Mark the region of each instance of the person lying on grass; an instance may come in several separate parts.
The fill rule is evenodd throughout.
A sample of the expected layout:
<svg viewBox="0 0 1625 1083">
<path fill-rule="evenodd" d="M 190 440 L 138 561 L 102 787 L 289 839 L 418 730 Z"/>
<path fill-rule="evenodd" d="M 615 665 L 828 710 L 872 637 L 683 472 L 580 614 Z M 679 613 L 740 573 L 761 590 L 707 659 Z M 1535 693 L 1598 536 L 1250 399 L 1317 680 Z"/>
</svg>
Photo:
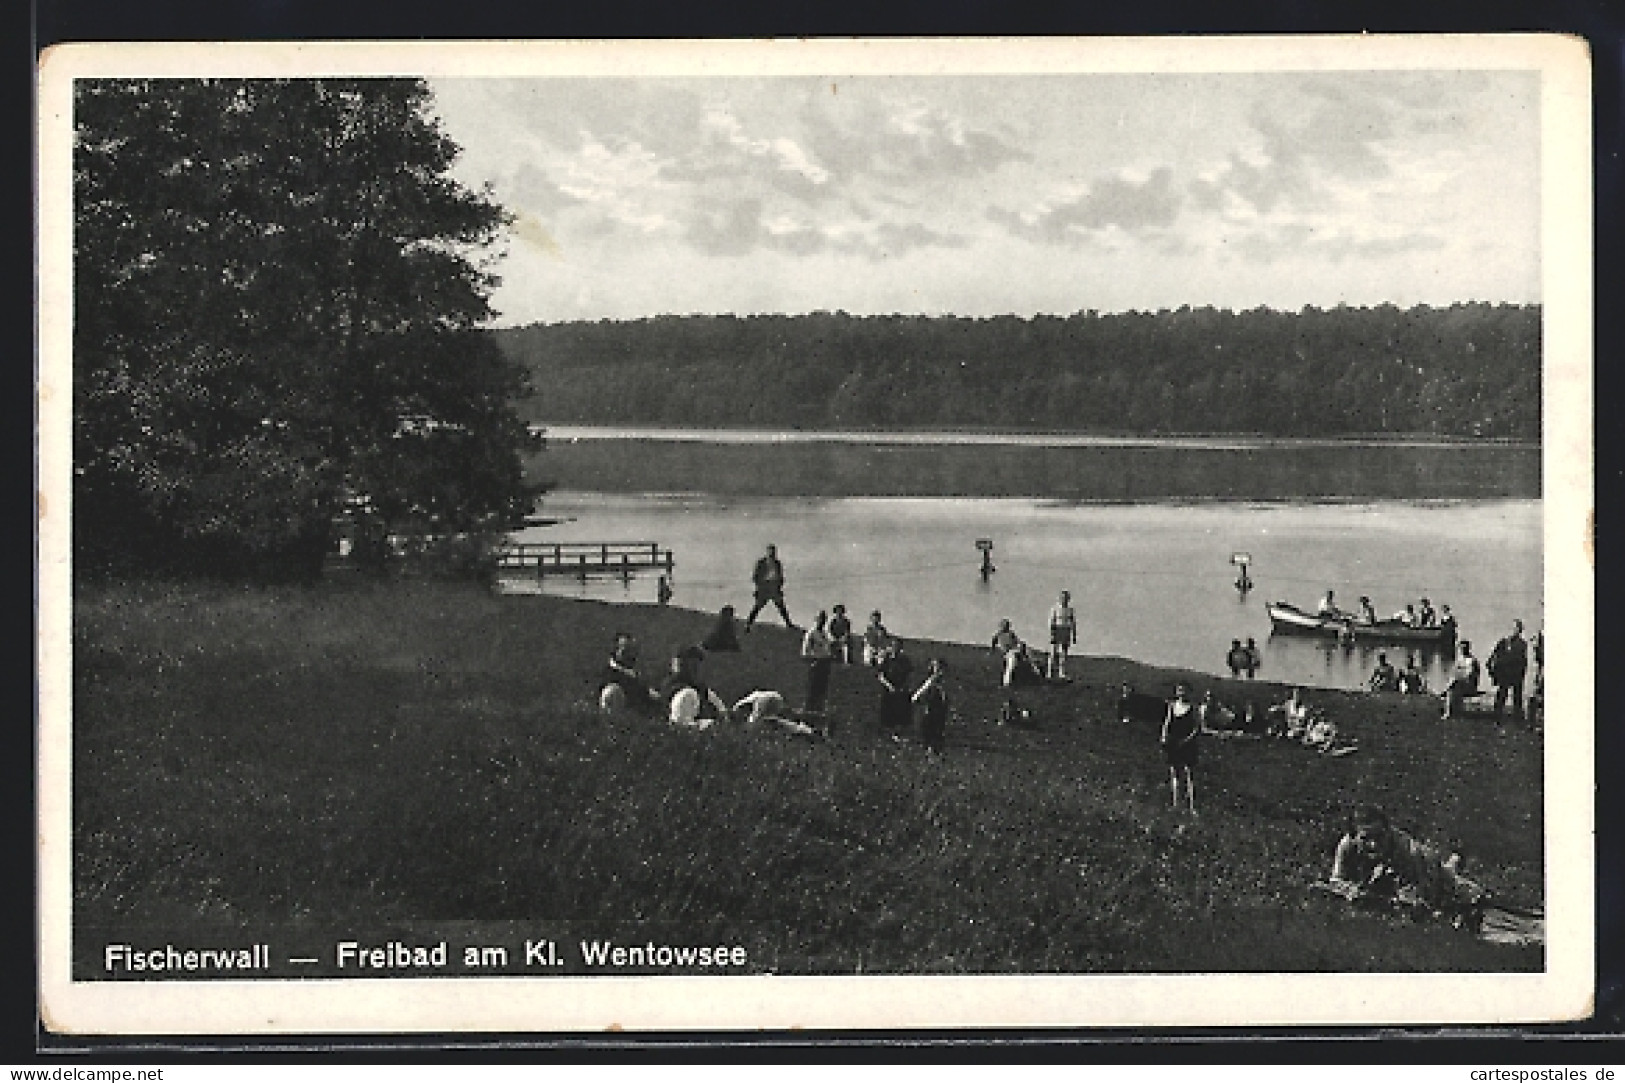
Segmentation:
<svg viewBox="0 0 1625 1083">
<path fill-rule="evenodd" d="M 1198 711 L 1202 733 L 1224 739 L 1256 739 L 1263 735 L 1249 729 L 1247 724 L 1237 727 L 1237 716 L 1235 710 L 1218 702 L 1212 690 L 1207 690 L 1203 695 Z M 1246 719 L 1250 723 L 1252 716 L 1252 705 L 1248 703 Z"/>
<path fill-rule="evenodd" d="M 796 717 L 786 703 L 782 694 L 776 691 L 759 689 L 753 691 L 733 705 L 732 712 L 734 716 L 745 716 L 744 726 L 748 729 L 778 731 L 792 736 L 811 737 L 821 736 L 814 728 Z"/>
<path fill-rule="evenodd" d="M 706 652 L 698 646 L 685 647 L 671 662 L 671 672 L 664 687 L 669 705 L 669 719 L 673 724 L 694 729 L 707 729 L 719 722 L 726 722 L 731 718 L 729 708 L 719 695 L 704 682 L 701 671 Z"/>
<path fill-rule="evenodd" d="M 1481 886 L 1462 875 L 1462 860 L 1459 852 L 1441 856 L 1439 850 L 1392 826 L 1385 812 L 1377 806 L 1367 806 L 1359 810 L 1337 846 L 1327 888 L 1359 905 L 1397 907 L 1419 917 L 1445 917 L 1459 924 L 1473 924 L 1480 920 L 1488 894 Z"/>
<path fill-rule="evenodd" d="M 641 678 L 637 670 L 638 652 L 636 639 L 628 632 L 616 632 L 611 654 L 599 682 L 597 699 L 600 709 L 609 712 L 628 710 L 647 715 L 653 713 L 660 703 L 660 697 Z"/>
<path fill-rule="evenodd" d="M 1294 742 L 1321 753 L 1336 756 L 1348 755 L 1356 750 L 1356 742 L 1343 736 L 1322 709 L 1310 707 L 1304 699 L 1302 688 L 1294 688 L 1286 701 L 1270 708 L 1272 722 L 1266 733 Z"/>
</svg>

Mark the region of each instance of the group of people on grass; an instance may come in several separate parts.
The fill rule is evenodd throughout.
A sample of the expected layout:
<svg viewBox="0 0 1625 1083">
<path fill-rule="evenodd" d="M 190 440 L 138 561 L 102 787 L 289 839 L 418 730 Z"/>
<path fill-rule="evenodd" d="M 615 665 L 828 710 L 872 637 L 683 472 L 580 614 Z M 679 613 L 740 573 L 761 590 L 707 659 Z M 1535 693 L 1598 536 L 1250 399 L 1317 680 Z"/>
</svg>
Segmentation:
<svg viewBox="0 0 1625 1083">
<path fill-rule="evenodd" d="M 758 688 L 731 706 L 704 681 L 701 671 L 707 652 L 741 651 L 741 633 L 749 634 L 761 610 L 773 604 L 787 628 L 797 631 L 784 600 L 785 572 L 774 545 L 768 545 L 752 571 L 754 605 L 740 628 L 733 605 L 722 606 L 710 630 L 699 644 L 686 647 L 672 658 L 663 684 L 658 689 L 643 681 L 637 670 L 637 640 L 628 633 L 617 633 L 609 661 L 599 679 L 598 705 L 605 711 L 630 710 L 645 714 L 665 713 L 672 724 L 700 730 L 737 719 L 754 728 L 774 728 L 794 734 L 819 737 L 833 734 L 836 721 L 825 711 L 834 665 L 861 663 L 873 672 L 878 684 L 878 724 L 881 731 L 899 738 L 912 729 L 917 711 L 919 739 L 929 751 L 942 751 L 951 709 L 945 682 L 946 665 L 939 659 L 930 659 L 923 682 L 911 689 L 914 664 L 902 641 L 886 630 L 880 610 L 871 613 L 867 627 L 855 634 L 844 604 L 833 605 L 831 612 L 819 611 L 811 627 L 804 630 L 800 654 L 806 668 L 806 691 L 800 711 L 789 708 L 781 692 Z"/>
<path fill-rule="evenodd" d="M 1492 714 L 1498 722 L 1510 701 L 1513 720 L 1539 729 L 1542 724 L 1544 703 L 1544 635 L 1538 632 L 1532 639 L 1524 639 L 1522 620 L 1514 620 L 1511 631 L 1497 641 L 1486 663 L 1481 665 L 1468 640 L 1461 640 L 1456 645 L 1447 685 L 1441 695 L 1444 719 L 1461 718 L 1466 712 L 1467 704 L 1488 693 L 1482 682 L 1486 674 L 1496 691 Z M 1374 692 L 1427 693 L 1427 688 L 1413 652 L 1404 671 L 1397 670 L 1380 651 L 1367 687 Z M 1527 705 L 1524 696 L 1531 660 L 1534 665 L 1534 681 Z"/>
<path fill-rule="evenodd" d="M 808 670 L 803 710 L 790 710 L 782 693 L 758 688 L 730 706 L 703 678 L 705 653 L 741 649 L 734 608 L 725 605 L 702 643 L 677 652 L 659 688 L 646 683 L 639 674 L 637 641 L 630 633 L 618 633 L 598 687 L 601 708 L 665 715 L 673 725 L 703 730 L 735 719 L 750 728 L 772 728 L 816 738 L 834 732 L 825 708 L 833 667 L 860 663 L 873 672 L 878 685 L 879 730 L 898 739 L 918 721 L 918 737 L 927 750 L 942 751 L 952 709 L 943 661 L 931 659 L 923 682 L 911 690 L 913 663 L 903 643 L 888 631 L 878 610 L 860 632 L 855 632 L 843 604 L 820 612 L 803 636 L 800 655 Z M 1488 893 L 1463 874 L 1460 854 L 1445 854 L 1392 826 L 1381 808 L 1362 808 L 1337 845 L 1327 889 L 1359 905 L 1395 906 L 1418 915 L 1445 916 L 1476 929 Z M 1162 713 L 1157 742 L 1168 771 L 1173 808 L 1196 813 L 1195 778 L 1201 736 L 1284 739 L 1325 754 L 1342 755 L 1355 750 L 1320 708 L 1310 706 L 1298 687 L 1284 701 L 1259 712 L 1250 700 L 1241 712 L 1219 703 L 1211 689 L 1194 701 L 1189 686 L 1180 683 Z M 1063 590 L 1048 615 L 1049 647 L 1042 664 L 1005 618 L 990 640 L 1006 697 L 1002 722 L 1023 721 L 1030 716 L 1014 700 L 1017 687 L 1065 680 L 1069 650 L 1077 641 L 1078 624 L 1069 593 Z M 1519 621 L 1510 632 L 1495 645 L 1486 669 L 1497 690 L 1495 715 L 1510 698 L 1515 716 L 1525 718 L 1523 691 L 1531 655 L 1536 669 L 1529 710 L 1533 722 L 1543 701 L 1543 636 L 1525 641 Z M 787 628 L 796 629 L 784 600 L 784 569 L 771 545 L 752 571 L 754 604 L 743 626 L 747 634 L 764 607 L 775 606 Z M 1468 641 L 1460 641 L 1444 700 L 1445 718 L 1458 716 L 1465 701 L 1481 694 L 1482 671 Z M 1427 689 L 1415 653 L 1399 671 L 1380 652 L 1369 686 L 1373 691 L 1423 693 Z M 1232 677 L 1255 676 L 1261 661 L 1255 641 L 1235 639 L 1225 660 Z M 1418 628 L 1455 623 L 1446 606 L 1437 616 L 1426 598 L 1395 617 Z M 1354 619 L 1377 622 L 1368 597 Z M 1330 590 L 1321 605 L 1322 614 L 1340 614 Z"/>
</svg>

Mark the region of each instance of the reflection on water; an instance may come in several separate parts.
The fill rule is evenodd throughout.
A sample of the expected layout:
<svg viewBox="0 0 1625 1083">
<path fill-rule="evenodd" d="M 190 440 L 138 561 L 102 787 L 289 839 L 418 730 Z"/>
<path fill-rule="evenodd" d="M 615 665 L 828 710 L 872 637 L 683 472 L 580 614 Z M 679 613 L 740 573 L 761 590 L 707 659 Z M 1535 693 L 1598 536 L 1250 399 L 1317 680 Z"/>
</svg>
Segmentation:
<svg viewBox="0 0 1625 1083">
<path fill-rule="evenodd" d="M 697 493 L 762 496 L 1005 496 L 1092 502 L 1181 501 L 1317 501 L 1537 499 L 1542 492 L 1539 448 L 1499 445 L 1351 444 L 1154 440 L 1034 445 L 1036 438 L 1006 438 L 1007 443 L 931 443 L 920 437 L 879 442 L 793 437 L 749 442 L 699 439 L 568 439 L 553 433 L 547 449 L 530 462 L 531 474 L 575 491 Z"/>
<path fill-rule="evenodd" d="M 1541 611 L 1541 504 L 1534 499 L 1422 503 L 1386 500 L 1354 504 L 1216 503 L 1099 504 L 1021 499 L 901 499 L 621 494 L 558 492 L 545 500 L 546 512 L 574 521 L 519 532 L 522 541 L 649 540 L 676 551 L 675 604 L 712 612 L 725 603 L 749 610 L 751 565 L 767 543 L 775 543 L 786 564 L 788 604 L 798 623 L 840 601 L 857 620 L 878 607 L 896 635 L 985 644 L 1002 617 L 1034 644 L 1045 641 L 1044 617 L 1058 590 L 1069 589 L 1080 617 L 1080 650 L 1220 674 L 1230 639 L 1254 637 L 1264 653 L 1263 678 L 1342 688 L 1362 685 L 1381 649 L 1401 665 L 1407 649 L 1361 645 L 1346 649 L 1329 640 L 1271 636 L 1264 602 L 1282 599 L 1310 606 L 1328 586 L 1350 601 L 1366 593 L 1384 615 L 1422 597 L 1453 606 L 1466 638 L 1480 641 L 1480 657 L 1517 617 L 1537 630 Z M 629 580 L 549 580 L 545 590 L 600 599 L 653 602 L 655 580 L 652 576 Z M 1255 588 L 1244 598 L 1234 589 L 1230 555 L 1250 552 Z M 977 538 L 993 538 L 997 572 L 985 583 L 978 573 Z M 1442 682 L 1444 659 L 1423 655 L 1431 686 Z"/>
</svg>

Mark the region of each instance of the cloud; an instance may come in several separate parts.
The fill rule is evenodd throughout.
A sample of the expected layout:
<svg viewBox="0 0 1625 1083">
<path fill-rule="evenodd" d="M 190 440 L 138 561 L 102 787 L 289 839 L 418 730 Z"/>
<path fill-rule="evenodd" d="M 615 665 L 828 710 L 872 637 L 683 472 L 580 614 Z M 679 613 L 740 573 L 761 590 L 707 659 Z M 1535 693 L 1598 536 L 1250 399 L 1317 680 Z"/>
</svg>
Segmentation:
<svg viewBox="0 0 1625 1083">
<path fill-rule="evenodd" d="M 581 205 L 583 200 L 565 191 L 542 169 L 526 160 L 500 185 L 525 211 L 541 216 L 550 216 L 568 207 Z"/>
<path fill-rule="evenodd" d="M 1101 232 L 1113 227 L 1132 235 L 1159 231 L 1173 224 L 1180 214 L 1183 196 L 1173 183 L 1172 169 L 1161 166 L 1142 179 L 1121 173 L 1098 178 L 1078 198 L 1023 214 L 995 206 L 986 210 L 987 217 L 1019 237 L 1044 244 L 1078 244 L 1097 238 Z"/>
<path fill-rule="evenodd" d="M 783 134 L 760 137 L 750 135 L 733 111 L 723 105 L 711 105 L 703 114 L 697 134 L 690 147 L 662 168 L 662 176 L 675 182 L 704 184 L 727 181 L 739 184 L 762 184 L 807 202 L 818 202 L 832 195 L 831 174 L 799 142 Z"/>
<path fill-rule="evenodd" d="M 1393 170 L 1383 144 L 1397 132 L 1392 107 L 1380 99 L 1339 84 L 1310 81 L 1302 85 L 1303 93 L 1286 102 L 1258 102 L 1249 119 L 1260 145 L 1245 152 L 1233 151 L 1223 165 L 1189 182 L 1186 189 L 1196 207 L 1211 211 L 1224 210 L 1234 199 L 1266 215 L 1280 207 L 1313 209 L 1329 200 L 1325 180 L 1371 183 L 1389 176 Z"/>
<path fill-rule="evenodd" d="M 989 129 L 971 127 L 962 118 L 916 99 L 864 99 L 846 108 L 822 102 L 803 111 L 809 147 L 833 175 L 843 178 L 870 176 L 894 182 L 934 177 L 968 177 L 991 172 L 1008 163 L 1032 159 L 1032 154 Z"/>
<path fill-rule="evenodd" d="M 742 256 L 762 250 L 796 256 L 835 253 L 861 256 L 871 261 L 898 257 L 923 248 L 961 248 L 969 244 L 966 236 L 937 230 L 917 222 L 873 222 L 851 218 L 828 224 L 813 223 L 791 214 L 769 210 L 763 200 L 753 197 L 734 198 L 710 197 L 697 203 L 687 224 L 686 239 L 704 254 L 715 256 Z"/>
</svg>

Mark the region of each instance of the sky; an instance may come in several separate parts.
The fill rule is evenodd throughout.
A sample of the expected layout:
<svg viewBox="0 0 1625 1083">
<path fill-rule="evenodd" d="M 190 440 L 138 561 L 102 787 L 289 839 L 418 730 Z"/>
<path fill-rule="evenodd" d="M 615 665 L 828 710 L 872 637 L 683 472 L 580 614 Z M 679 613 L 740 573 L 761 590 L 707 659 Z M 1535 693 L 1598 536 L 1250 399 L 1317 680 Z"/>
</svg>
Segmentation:
<svg viewBox="0 0 1625 1083">
<path fill-rule="evenodd" d="M 455 175 L 490 192 L 515 215 L 493 299 L 503 325 L 692 313 L 1055 314 L 1211 306 L 1229 308 L 1540 301 L 1539 74 L 1528 70 L 1187 74 L 1073 74 L 641 79 L 431 79 L 442 126 L 463 149 Z"/>
</svg>

